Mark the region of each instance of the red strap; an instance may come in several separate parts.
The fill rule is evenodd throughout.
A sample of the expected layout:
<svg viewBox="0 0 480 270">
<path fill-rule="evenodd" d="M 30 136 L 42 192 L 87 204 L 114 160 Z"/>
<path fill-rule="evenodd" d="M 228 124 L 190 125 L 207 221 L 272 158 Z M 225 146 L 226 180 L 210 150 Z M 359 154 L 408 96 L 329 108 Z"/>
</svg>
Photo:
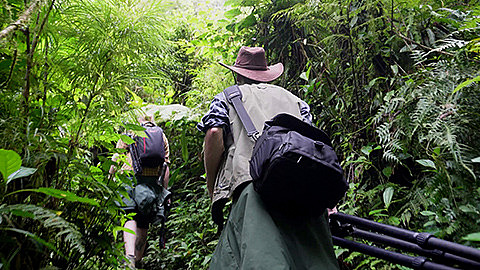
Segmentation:
<svg viewBox="0 0 480 270">
<path fill-rule="evenodd" d="M 144 143 L 144 153 L 146 153 L 146 141 L 145 137 L 143 137 Z"/>
</svg>

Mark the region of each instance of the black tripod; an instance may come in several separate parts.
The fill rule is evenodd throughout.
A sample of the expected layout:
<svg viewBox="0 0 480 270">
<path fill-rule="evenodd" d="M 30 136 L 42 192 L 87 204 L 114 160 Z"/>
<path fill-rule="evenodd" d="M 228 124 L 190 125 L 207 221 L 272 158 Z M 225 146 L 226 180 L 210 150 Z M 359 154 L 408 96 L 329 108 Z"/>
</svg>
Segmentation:
<svg viewBox="0 0 480 270">
<path fill-rule="evenodd" d="M 333 243 L 338 246 L 362 253 L 415 269 L 449 270 L 456 269 L 480 269 L 480 250 L 478 249 L 447 241 L 439 239 L 430 234 L 414 232 L 396 227 L 341 213 L 330 214 L 330 225 L 332 233 Z M 347 236 L 367 240 L 379 244 L 390 246 L 405 251 L 421 255 L 415 257 L 356 242 L 351 240 L 343 239 Z"/>
</svg>

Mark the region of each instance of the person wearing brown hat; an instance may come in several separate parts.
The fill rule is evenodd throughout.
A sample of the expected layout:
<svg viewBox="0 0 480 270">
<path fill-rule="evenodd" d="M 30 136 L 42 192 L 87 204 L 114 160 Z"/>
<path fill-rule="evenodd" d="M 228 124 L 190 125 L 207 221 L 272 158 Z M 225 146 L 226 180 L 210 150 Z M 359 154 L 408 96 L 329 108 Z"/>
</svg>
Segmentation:
<svg viewBox="0 0 480 270">
<path fill-rule="evenodd" d="M 211 260 L 210 269 L 338 269 L 326 215 L 313 219 L 299 221 L 288 218 L 266 208 L 258 194 L 254 191 L 249 170 L 249 162 L 255 143 L 249 136 L 233 106 L 228 102 L 223 91 L 215 96 L 208 111 L 197 126 L 200 130 L 205 132 L 204 157 L 208 191 L 212 201 L 212 218 L 222 231 L 219 241 Z M 284 88 L 268 83 L 280 77 L 283 72 L 283 64 L 267 65 L 264 49 L 259 47 L 242 47 L 239 51 L 234 65 L 220 64 L 233 72 L 242 95 L 241 101 L 257 130 L 262 130 L 265 121 L 280 113 L 288 113 L 311 124 L 311 115 L 307 104 Z M 226 225 L 223 219 L 223 209 L 226 202 L 230 199 L 234 201 Z"/>
</svg>

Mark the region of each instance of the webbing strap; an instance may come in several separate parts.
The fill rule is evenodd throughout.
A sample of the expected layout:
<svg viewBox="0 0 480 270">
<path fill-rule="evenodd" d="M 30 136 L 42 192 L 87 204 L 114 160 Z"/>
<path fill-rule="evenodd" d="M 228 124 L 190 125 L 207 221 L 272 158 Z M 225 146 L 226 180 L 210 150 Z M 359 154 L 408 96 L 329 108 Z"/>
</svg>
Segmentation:
<svg viewBox="0 0 480 270">
<path fill-rule="evenodd" d="M 255 127 L 243 105 L 241 100 L 242 94 L 238 85 L 234 85 L 225 89 L 224 92 L 228 102 L 233 105 L 243 125 L 247 132 L 247 136 L 254 139 L 256 141 L 258 137 L 258 132 Z"/>
</svg>

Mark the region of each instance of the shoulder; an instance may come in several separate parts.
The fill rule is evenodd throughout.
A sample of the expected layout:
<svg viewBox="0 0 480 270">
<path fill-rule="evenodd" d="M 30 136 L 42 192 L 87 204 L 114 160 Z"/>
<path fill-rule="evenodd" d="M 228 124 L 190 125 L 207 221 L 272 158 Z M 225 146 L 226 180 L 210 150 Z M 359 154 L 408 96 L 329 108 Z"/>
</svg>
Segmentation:
<svg viewBox="0 0 480 270">
<path fill-rule="evenodd" d="M 198 123 L 197 128 L 205 133 L 209 128 L 216 127 L 223 127 L 228 129 L 229 123 L 229 106 L 224 94 L 221 92 L 214 97 L 210 105 L 208 112 L 203 116 L 201 121 Z"/>
<path fill-rule="evenodd" d="M 281 95 L 295 100 L 296 101 L 300 102 L 302 100 L 286 89 L 280 86 L 275 85 L 266 83 L 261 83 L 259 84 L 245 85 L 239 86 L 243 93 L 243 91 L 250 91 L 263 92 L 267 95 L 271 95 L 273 96 L 277 95 Z"/>
</svg>

